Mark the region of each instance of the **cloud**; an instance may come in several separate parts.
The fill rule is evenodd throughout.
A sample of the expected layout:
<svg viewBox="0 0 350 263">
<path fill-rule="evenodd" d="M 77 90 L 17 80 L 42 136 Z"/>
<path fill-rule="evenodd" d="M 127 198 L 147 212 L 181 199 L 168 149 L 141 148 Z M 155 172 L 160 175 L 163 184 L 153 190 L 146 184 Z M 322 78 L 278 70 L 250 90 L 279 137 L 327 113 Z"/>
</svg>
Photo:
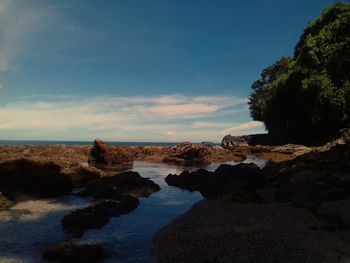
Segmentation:
<svg viewBox="0 0 350 263">
<path fill-rule="evenodd" d="M 247 100 L 236 97 L 222 97 L 218 96 L 208 97 L 188 97 L 180 95 L 166 95 L 154 97 L 141 96 L 135 97 L 110 97 L 80 98 L 65 96 L 59 96 L 55 99 L 53 95 L 45 95 L 41 98 L 37 96 L 22 98 L 16 102 L 8 103 L 4 106 L 0 106 L 0 132 L 5 136 L 22 136 L 22 139 L 30 134 L 34 137 L 47 136 L 75 139 L 79 135 L 81 140 L 102 136 L 115 140 L 193 140 L 197 141 L 206 140 L 220 140 L 223 129 L 230 131 L 234 129 L 241 129 L 259 127 L 255 124 L 243 124 L 235 128 L 231 127 L 229 123 L 222 122 L 218 123 L 202 121 L 203 119 L 221 117 L 223 114 L 231 118 L 232 114 L 225 113 L 228 108 L 241 108 Z"/>
<path fill-rule="evenodd" d="M 208 128 L 206 129 L 215 128 L 224 128 L 228 127 L 228 123 L 211 122 L 193 122 L 191 126 L 195 128 Z"/>
<path fill-rule="evenodd" d="M 262 122 L 254 121 L 253 121 L 245 123 L 236 125 L 228 128 L 224 130 L 223 134 L 235 133 L 243 131 L 257 128 L 261 128 L 265 126 L 264 125 Z"/>
</svg>

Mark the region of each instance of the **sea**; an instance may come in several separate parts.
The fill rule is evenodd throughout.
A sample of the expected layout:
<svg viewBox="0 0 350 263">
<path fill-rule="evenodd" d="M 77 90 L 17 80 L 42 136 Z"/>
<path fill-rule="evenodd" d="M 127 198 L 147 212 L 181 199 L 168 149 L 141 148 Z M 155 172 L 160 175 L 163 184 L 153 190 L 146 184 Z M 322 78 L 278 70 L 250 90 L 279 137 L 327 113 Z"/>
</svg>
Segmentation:
<svg viewBox="0 0 350 263">
<path fill-rule="evenodd" d="M 0 146 L 21 146 L 28 145 L 26 146 L 43 145 L 93 145 L 93 141 L 62 141 L 56 140 L 52 141 L 48 140 L 0 140 Z M 110 141 L 106 141 L 109 145 L 114 146 L 174 146 L 180 143 L 181 142 L 132 142 Z M 215 145 L 220 145 L 220 143 L 210 142 L 200 142 L 207 145 L 217 146 Z"/>
<path fill-rule="evenodd" d="M 93 145 L 93 141 L 60 141 L 38 140 L 0 140 L 0 146 L 18 146 L 31 145 L 29 146 L 36 145 Z M 162 146 L 174 146 L 178 144 L 178 142 L 129 142 L 111 141 L 107 141 L 108 144 L 112 146 L 143 146 L 147 145 Z"/>
</svg>

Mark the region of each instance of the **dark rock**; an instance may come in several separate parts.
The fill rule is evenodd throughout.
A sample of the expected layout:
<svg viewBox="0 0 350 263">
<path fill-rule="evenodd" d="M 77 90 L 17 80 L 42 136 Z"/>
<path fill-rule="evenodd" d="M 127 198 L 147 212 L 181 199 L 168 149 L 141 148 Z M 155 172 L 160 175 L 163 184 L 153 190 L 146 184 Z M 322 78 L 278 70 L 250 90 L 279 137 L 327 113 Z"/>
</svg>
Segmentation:
<svg viewBox="0 0 350 263">
<path fill-rule="evenodd" d="M 139 203 L 138 198 L 130 196 L 119 196 L 118 201 L 112 200 L 108 200 L 100 201 L 86 208 L 77 210 L 63 217 L 61 223 L 65 230 L 70 233 L 75 237 L 81 237 L 86 230 L 91 229 L 99 229 L 109 222 L 110 217 L 116 217 L 121 215 L 126 214 L 137 208 Z"/>
<path fill-rule="evenodd" d="M 147 197 L 153 193 L 160 190 L 160 187 L 152 181 L 147 178 L 142 177 L 136 172 L 129 171 L 112 176 L 103 177 L 99 180 L 89 184 L 83 192 L 79 193 L 79 195 L 84 196 L 93 195 L 95 199 L 118 199 L 120 195 L 131 195 L 137 197 Z"/>
<path fill-rule="evenodd" d="M 350 198 L 350 141 L 344 136 L 329 143 L 310 152 L 300 156 L 292 160 L 283 162 L 276 164 L 270 164 L 264 168 L 264 172 L 270 183 L 274 185 L 277 189 L 276 194 L 277 201 L 300 203 L 302 202 L 312 204 L 320 203 L 328 201 L 344 200 Z"/>
<path fill-rule="evenodd" d="M 63 195 L 71 192 L 73 188 L 73 185 L 69 176 L 64 174 L 60 173 L 60 167 L 54 163 L 48 162 L 36 162 L 25 159 L 16 160 L 0 163 L 0 191 L 7 197 L 13 198 L 17 195 L 26 195 L 38 198 L 45 198 Z"/>
<path fill-rule="evenodd" d="M 175 186 L 179 188 L 186 189 L 192 191 L 199 191 L 206 185 L 216 180 L 216 178 L 214 178 L 214 172 L 211 172 L 204 169 L 199 169 L 199 170 L 192 172 L 185 171 L 178 175 L 174 174 L 169 174 L 165 179 L 168 185 Z"/>
<path fill-rule="evenodd" d="M 169 185 L 193 191 L 200 191 L 205 198 L 216 198 L 222 196 L 228 196 L 233 200 L 240 202 L 255 202 L 260 200 L 255 193 L 255 188 L 263 186 L 264 180 L 261 170 L 253 163 L 247 164 L 242 163 L 234 166 L 225 164 L 218 167 L 215 172 L 212 172 L 202 169 L 192 172 L 185 171 L 178 175 L 168 175 L 165 180 Z"/>
<path fill-rule="evenodd" d="M 71 177 L 73 184 L 77 187 L 81 187 L 86 185 L 90 183 L 100 179 L 101 175 L 101 171 L 100 170 L 93 167 L 87 167 L 84 166 L 80 167 L 69 176 Z"/>
<path fill-rule="evenodd" d="M 231 182 L 239 182 L 256 187 L 262 186 L 264 182 L 264 177 L 262 176 L 262 172 L 261 170 L 256 164 L 252 163 L 239 163 L 241 164 L 233 165 L 223 164 L 218 167 L 215 171 L 215 175 L 219 176 L 221 178 L 225 177 L 225 180 L 229 180 Z"/>
<path fill-rule="evenodd" d="M 42 255 L 45 260 L 48 260 L 63 263 L 69 262 L 80 263 L 93 263 L 98 262 L 102 260 L 107 256 L 104 250 L 100 245 L 84 244 L 76 244 L 68 242 L 64 242 L 62 243 L 54 244 L 50 246 L 44 251 Z"/>
<path fill-rule="evenodd" d="M 93 196 L 98 202 L 86 208 L 75 211 L 63 218 L 61 222 L 63 227 L 74 236 L 78 237 L 82 236 L 85 231 L 92 228 L 98 229 L 107 224 L 110 218 L 126 214 L 137 208 L 139 202 L 138 197 L 146 197 L 155 192 L 160 190 L 160 187 L 149 179 L 141 177 L 138 173 L 129 171 L 113 176 L 109 176 L 103 177 L 98 180 L 92 182 L 87 185 L 85 190 L 79 193 L 80 196 Z"/>
<path fill-rule="evenodd" d="M 94 142 L 94 146 L 91 148 L 89 157 L 88 162 L 90 165 L 95 166 L 101 168 L 111 166 L 123 166 L 128 167 L 128 166 L 132 167 L 132 159 L 122 151 L 117 148 L 115 148 L 111 149 L 108 145 L 108 144 L 103 141 L 97 138 Z"/>
</svg>

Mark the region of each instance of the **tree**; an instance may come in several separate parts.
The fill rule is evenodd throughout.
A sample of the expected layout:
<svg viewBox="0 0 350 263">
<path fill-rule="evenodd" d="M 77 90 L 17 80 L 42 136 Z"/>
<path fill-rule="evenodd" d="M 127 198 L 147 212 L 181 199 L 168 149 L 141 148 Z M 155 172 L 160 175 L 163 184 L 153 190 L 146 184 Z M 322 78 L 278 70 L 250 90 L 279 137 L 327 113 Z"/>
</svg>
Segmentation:
<svg viewBox="0 0 350 263">
<path fill-rule="evenodd" d="M 254 120 L 263 121 L 272 137 L 290 142 L 309 144 L 321 143 L 331 138 L 340 128 L 347 127 L 350 122 L 350 5 L 338 2 L 325 9 L 319 17 L 305 28 L 295 48 L 293 57 L 280 59 L 273 65 L 262 71 L 261 78 L 252 84 L 253 92 L 250 97 L 250 113 Z"/>
</svg>

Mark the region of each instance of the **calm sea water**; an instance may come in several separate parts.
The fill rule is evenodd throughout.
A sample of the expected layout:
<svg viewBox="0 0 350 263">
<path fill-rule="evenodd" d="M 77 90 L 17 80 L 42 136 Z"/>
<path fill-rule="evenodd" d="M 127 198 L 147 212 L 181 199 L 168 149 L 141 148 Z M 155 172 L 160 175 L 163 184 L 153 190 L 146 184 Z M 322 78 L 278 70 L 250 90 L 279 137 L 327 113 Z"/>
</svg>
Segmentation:
<svg viewBox="0 0 350 263">
<path fill-rule="evenodd" d="M 72 240 L 76 242 L 101 244 L 109 250 L 112 256 L 104 262 L 108 263 L 112 262 L 133 263 L 150 263 L 155 261 L 152 252 L 152 239 L 155 233 L 178 216 L 189 210 L 192 205 L 203 198 L 199 192 L 191 192 L 168 186 L 164 180 L 169 173 L 177 174 L 185 170 L 194 170 L 200 168 L 205 168 L 209 170 L 214 170 L 221 164 L 215 163 L 202 167 L 188 167 L 159 163 L 151 163 L 136 161 L 133 170 L 139 172 L 141 176 L 150 178 L 160 186 L 161 190 L 146 198 L 140 198 L 140 204 L 138 208 L 129 214 L 114 218 L 100 230 L 88 230 L 81 239 Z M 41 258 L 41 252 L 50 244 L 70 240 L 70 236 L 65 234 L 60 224 L 62 217 L 76 209 L 88 206 L 90 200 L 79 198 L 73 195 L 69 195 L 58 199 L 28 201 L 19 203 L 8 211 L 0 212 L 0 262 L 25 263 L 43 262 Z M 248 158 L 245 162 L 254 162 L 261 167 L 265 165 L 263 160 Z"/>
<path fill-rule="evenodd" d="M 93 145 L 93 141 L 54 141 L 26 140 L 0 140 L 0 146 L 13 146 L 34 145 Z M 115 146 L 143 146 L 147 145 L 162 146 L 174 146 L 178 144 L 178 142 L 116 142 L 110 141 L 112 142 L 106 142 L 110 145 Z"/>
</svg>

